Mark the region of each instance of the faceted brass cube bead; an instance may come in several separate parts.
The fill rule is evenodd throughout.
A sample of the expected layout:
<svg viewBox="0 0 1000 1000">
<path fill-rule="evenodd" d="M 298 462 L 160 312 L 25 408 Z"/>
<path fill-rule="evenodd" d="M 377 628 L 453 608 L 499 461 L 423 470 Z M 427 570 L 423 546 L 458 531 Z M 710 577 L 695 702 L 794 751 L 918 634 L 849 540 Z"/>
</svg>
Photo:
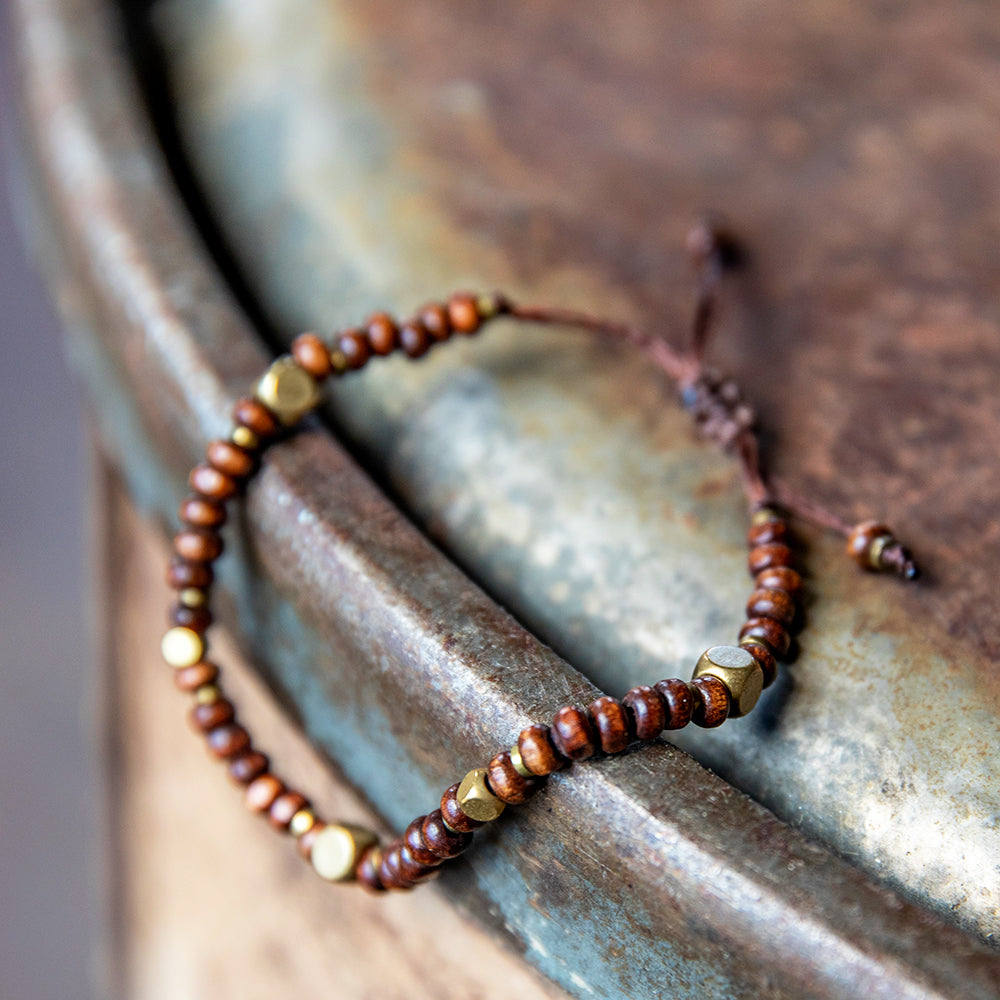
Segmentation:
<svg viewBox="0 0 1000 1000">
<path fill-rule="evenodd" d="M 692 679 L 712 675 L 724 683 L 731 697 L 730 717 L 740 717 L 749 713 L 755 706 L 763 690 L 763 671 L 756 659 L 745 649 L 734 646 L 714 646 L 703 653 L 696 666 Z"/>
<path fill-rule="evenodd" d="M 487 771 L 483 768 L 478 768 L 469 772 L 460 783 L 456 796 L 457 801 L 463 813 L 471 819 L 481 822 L 489 822 L 495 820 L 504 810 L 506 804 L 491 792 L 486 781 Z"/>
<path fill-rule="evenodd" d="M 369 830 L 349 824 L 329 824 L 317 834 L 311 848 L 310 857 L 313 868 L 320 877 L 331 882 L 343 881 L 353 879 L 357 863 L 364 850 L 377 843 L 377 837 Z"/>
<path fill-rule="evenodd" d="M 256 397 L 286 426 L 294 425 L 318 404 L 320 397 L 319 387 L 315 380 L 288 355 L 275 360 L 256 387 Z"/>
</svg>

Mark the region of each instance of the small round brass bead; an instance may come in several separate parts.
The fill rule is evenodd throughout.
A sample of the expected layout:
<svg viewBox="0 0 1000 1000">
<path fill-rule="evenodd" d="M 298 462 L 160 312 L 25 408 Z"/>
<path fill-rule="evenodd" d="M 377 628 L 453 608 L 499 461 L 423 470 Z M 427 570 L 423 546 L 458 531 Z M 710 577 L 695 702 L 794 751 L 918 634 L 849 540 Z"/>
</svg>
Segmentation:
<svg viewBox="0 0 1000 1000">
<path fill-rule="evenodd" d="M 695 668 L 692 679 L 708 676 L 715 677 L 723 682 L 731 696 L 729 718 L 743 717 L 750 712 L 756 704 L 763 690 L 763 671 L 756 659 L 748 650 L 737 646 L 714 646 L 703 653 Z"/>
<path fill-rule="evenodd" d="M 164 634 L 161 644 L 161 651 L 164 659 L 170 666 L 178 669 L 191 666 L 199 662 L 205 653 L 205 644 L 203 638 L 194 630 L 181 626 L 177 626 L 170 629 Z"/>
<path fill-rule="evenodd" d="M 334 882 L 352 880 L 357 864 L 365 850 L 377 844 L 377 838 L 373 832 L 364 828 L 348 824 L 328 824 L 313 840 L 310 855 L 311 864 L 318 875 L 325 880 Z"/>
<path fill-rule="evenodd" d="M 290 833 L 295 837 L 299 837 L 310 831 L 315 826 L 317 819 L 313 811 L 308 808 L 302 808 L 295 813 L 290 820 L 288 828 Z"/>
<path fill-rule="evenodd" d="M 535 778 L 536 776 L 523 762 L 518 744 L 514 744 L 509 750 L 511 761 L 518 774 L 526 778 Z"/>
<path fill-rule="evenodd" d="M 754 512 L 751 518 L 751 523 L 754 527 L 784 520 L 783 516 L 772 508 L 764 506 Z"/>
<path fill-rule="evenodd" d="M 346 355 L 336 347 L 330 350 L 330 360 L 333 373 L 337 375 L 342 375 L 351 370 L 351 366 Z"/>
<path fill-rule="evenodd" d="M 488 293 L 476 296 L 476 306 L 482 320 L 488 320 L 498 315 L 501 307 L 501 303 L 497 295 Z"/>
<path fill-rule="evenodd" d="M 289 356 L 284 356 L 274 361 L 257 386 L 255 392 L 256 398 L 262 403 L 286 426 L 294 425 L 318 404 L 320 397 L 319 388 L 314 379 Z"/>
<path fill-rule="evenodd" d="M 230 438 L 234 444 L 248 451 L 256 450 L 260 445 L 260 441 L 257 435 L 247 427 L 243 426 L 237 426 L 233 431 Z"/>
<path fill-rule="evenodd" d="M 206 590 L 192 587 L 181 590 L 178 595 L 179 600 L 182 605 L 189 608 L 199 608 L 204 607 L 207 602 L 208 595 Z"/>
<path fill-rule="evenodd" d="M 456 797 L 462 812 L 472 819 L 482 822 L 489 822 L 496 819 L 504 811 L 505 803 L 490 791 L 487 781 L 487 768 L 478 768 L 470 770 L 460 783 Z"/>
<path fill-rule="evenodd" d="M 895 538 L 890 534 L 884 534 L 875 538 L 871 543 L 868 552 L 868 562 L 870 567 L 875 570 L 880 570 L 883 568 L 882 563 L 882 557 L 883 553 L 888 546 L 895 543 Z"/>
<path fill-rule="evenodd" d="M 221 696 L 221 691 L 217 685 L 210 683 L 201 686 L 194 691 L 194 700 L 196 704 L 201 705 L 211 704 L 219 700 Z"/>
</svg>

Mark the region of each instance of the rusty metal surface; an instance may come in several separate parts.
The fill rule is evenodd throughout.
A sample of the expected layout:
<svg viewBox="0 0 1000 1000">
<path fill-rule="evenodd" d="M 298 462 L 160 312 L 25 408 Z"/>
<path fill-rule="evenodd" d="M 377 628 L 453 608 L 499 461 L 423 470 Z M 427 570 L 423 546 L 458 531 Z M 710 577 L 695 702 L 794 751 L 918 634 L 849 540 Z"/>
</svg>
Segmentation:
<svg viewBox="0 0 1000 1000">
<path fill-rule="evenodd" d="M 576 770 L 558 779 L 444 879 L 458 900 L 576 996 L 995 997 L 1000 992 L 1000 958 L 972 939 L 876 884 L 668 745 Z M 272 452 L 226 560 L 227 617 L 311 736 L 397 825 L 427 806 L 442 784 L 565 700 L 585 700 L 595 691 L 590 682 L 502 610 L 397 510 L 320 426 Z M 195 237 L 172 191 L 121 57 L 121 35 L 97 0 L 19 0 L 28 114 L 51 267 L 110 455 L 146 506 L 170 517 L 184 472 L 266 356 Z M 619 533 L 638 574 L 653 551 L 677 558 L 677 568 L 734 561 L 739 534 L 728 469 L 687 444 L 676 420 L 658 402 L 662 390 L 628 359 L 583 346 L 537 337 L 527 351 L 515 350 L 509 334 L 442 355 L 421 369 L 388 366 L 338 401 L 338 414 L 357 433 L 368 394 L 369 448 L 385 442 L 390 480 L 404 494 L 408 469 L 435 470 L 435 478 L 415 481 L 413 509 L 441 488 L 436 472 L 448 463 L 426 464 L 421 450 L 441 432 L 434 390 L 446 409 L 494 441 L 489 407 L 541 442 L 556 431 L 566 434 L 557 470 L 564 488 L 536 499 L 525 477 L 494 521 L 502 559 L 486 551 L 483 567 L 507 565 L 496 581 L 481 577 L 502 596 L 535 564 L 561 571 L 551 579 L 570 584 L 581 570 L 557 550 L 554 562 L 541 550 L 516 561 L 505 552 L 518 543 L 531 554 L 520 531 L 538 499 L 578 503 L 578 518 L 590 511 L 577 491 L 581 471 L 594 473 L 593 447 L 618 475 L 627 463 L 600 439 L 600 419 L 632 426 L 633 486 L 650 476 L 672 490 L 620 524 L 605 516 L 604 529 Z M 450 260 L 410 257 L 415 273 L 403 276 L 414 232 L 394 218 L 396 243 L 373 243 L 372 272 L 359 278 L 351 225 L 341 217 L 349 281 L 324 257 L 324 270 L 350 314 L 390 291 L 379 259 L 397 254 L 396 292 L 415 296 Z M 474 453 L 477 478 L 516 473 L 533 449 L 514 437 L 495 453 Z M 462 494 L 480 501 L 480 485 L 460 481 L 454 497 L 442 495 L 436 533 L 458 551 Z M 581 267 L 549 278 L 550 298 L 562 281 L 578 299 L 604 299 Z M 711 608 L 729 595 L 706 579 L 711 599 L 699 613 L 713 640 L 729 612 Z M 822 677 L 826 661 L 802 669 L 789 703 Z M 273 238 L 288 251 L 304 247 L 275 212 Z M 637 542 L 625 530 L 665 522 L 664 537 Z M 798 714 L 783 710 L 773 726 L 775 757 L 787 737 L 781 731 Z M 624 410 L 615 387 L 624 373 L 633 380 L 634 403 Z M 443 452 L 459 480 L 469 446 Z M 530 411 L 565 384 L 561 408 Z M 304 159 L 316 158 L 330 136 L 315 134 Z M 662 634 L 649 645 L 675 640 L 684 656 L 683 632 Z M 967 681 L 953 666 L 954 708 Z M 267 240 L 258 245 L 260 267 L 274 262 Z M 662 606 L 678 589 L 672 575 L 665 577 Z M 477 259 L 477 269 L 506 259 L 501 251 Z M 260 65 L 244 83 L 268 84 Z M 264 175 L 275 161 L 246 160 Z M 580 659 L 600 683 L 618 684 Z M 363 132 L 374 120 L 344 116 Z M 639 644 L 630 679 L 644 667 Z M 319 51 L 335 35 L 317 30 Z M 386 380 L 399 380 L 395 407 Z M 447 395 L 464 386 L 466 405 Z M 435 249 L 452 245 L 442 229 Z"/>
<path fill-rule="evenodd" d="M 696 209 L 708 204 L 727 210 L 750 239 L 757 264 L 729 305 L 729 335 L 718 347 L 774 428 L 773 465 L 853 516 L 886 515 L 914 543 L 931 572 L 919 589 L 858 576 L 830 540 L 807 536 L 812 604 L 798 662 L 754 717 L 713 732 L 686 732 L 676 741 L 771 809 L 951 918 L 993 939 L 1000 910 L 1000 691 L 995 670 L 1000 631 L 991 578 L 999 554 L 1000 336 L 990 249 L 998 239 L 996 72 L 1000 27 L 985 6 L 944 13 L 933 3 L 901 6 L 890 25 L 855 10 L 831 21 L 825 6 L 766 4 L 748 19 L 742 4 L 634 6 L 627 15 L 595 5 L 489 11 L 463 4 L 366 5 L 365 12 L 291 1 L 230 7 L 210 0 L 174 0 L 161 9 L 186 147 L 246 274 L 283 330 L 346 326 L 387 303 L 402 310 L 454 287 L 503 287 L 536 300 L 594 307 L 676 333 L 691 295 L 679 245 Z M 337 423 L 410 511 L 487 589 L 601 687 L 612 692 L 689 669 L 703 648 L 736 630 L 745 596 L 741 506 L 732 466 L 694 443 L 664 384 L 629 357 L 575 335 L 504 330 L 421 363 L 377 365 L 333 398 Z"/>
</svg>

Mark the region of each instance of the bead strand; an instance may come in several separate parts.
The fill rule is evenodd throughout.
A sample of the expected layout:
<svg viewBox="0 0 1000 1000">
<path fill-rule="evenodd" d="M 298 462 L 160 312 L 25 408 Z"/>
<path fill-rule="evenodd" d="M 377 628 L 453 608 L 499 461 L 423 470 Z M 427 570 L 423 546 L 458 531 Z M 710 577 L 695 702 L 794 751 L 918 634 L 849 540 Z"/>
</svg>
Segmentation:
<svg viewBox="0 0 1000 1000">
<path fill-rule="evenodd" d="M 680 729 L 692 722 L 704 728 L 715 728 L 728 718 L 746 715 L 755 705 L 763 689 L 774 682 L 777 658 L 787 653 L 790 640 L 788 631 L 797 616 L 796 598 L 803 583 L 793 568 L 788 520 L 770 507 L 755 511 L 748 537 L 750 570 L 755 574 L 755 589 L 746 606 L 749 619 L 740 635 L 740 646 L 713 647 L 700 657 L 691 683 L 675 678 L 633 688 L 620 701 L 605 695 L 595 700 L 586 710 L 567 705 L 556 712 L 551 725 L 532 725 L 523 730 L 514 746 L 493 756 L 486 768 L 470 770 L 460 785 L 453 785 L 442 795 L 441 820 L 452 833 L 470 840 L 450 844 L 447 854 L 437 853 L 423 835 L 423 816 L 413 821 L 402 836 L 388 845 L 377 868 L 369 867 L 363 882 L 371 890 L 408 889 L 428 877 L 446 860 L 465 851 L 476 828 L 499 817 L 507 805 L 524 805 L 549 774 L 599 753 L 610 756 L 624 751 L 631 745 L 655 740 L 663 731 Z"/>
<path fill-rule="evenodd" d="M 224 550 L 221 531 L 227 520 L 227 506 L 256 471 L 263 450 L 318 405 L 323 380 L 363 368 L 371 359 L 400 351 L 414 359 L 455 335 L 474 335 L 487 321 L 505 314 L 521 320 L 555 321 L 558 311 L 515 309 L 503 296 L 460 293 L 441 303 L 427 304 L 402 323 L 382 311 L 371 316 L 364 326 L 336 333 L 330 347 L 314 333 L 303 333 L 293 341 L 289 355 L 276 359 L 259 381 L 254 395 L 236 401 L 231 436 L 209 443 L 204 460 L 189 475 L 190 494 L 182 501 L 166 582 L 177 594 L 162 643 L 163 658 L 174 670 L 174 685 L 192 698 L 188 721 L 243 792 L 246 807 L 296 839 L 298 850 L 321 877 L 330 881 L 356 881 L 372 892 L 408 889 L 433 876 L 444 862 L 465 852 L 476 830 L 497 819 L 507 807 L 525 804 L 550 775 L 597 755 L 612 756 L 691 724 L 710 729 L 752 710 L 763 689 L 774 682 L 777 662 L 788 655 L 803 581 L 793 567 L 788 518 L 757 502 L 748 534 L 748 564 L 754 583 L 737 646 L 713 646 L 700 656 L 690 681 L 674 678 L 632 688 L 619 700 L 603 694 L 584 709 L 570 704 L 557 709 L 548 723 L 526 726 L 512 745 L 444 791 L 437 810 L 415 818 L 400 836 L 381 846 L 374 831 L 348 823 L 328 823 L 319 817 L 306 797 L 273 773 L 268 757 L 257 749 L 220 684 L 220 667 L 207 657 L 213 566 Z M 850 532 L 847 551 L 863 566 L 907 573 L 913 560 L 884 525 L 867 521 Z M 606 327 L 641 347 L 646 342 L 631 329 Z M 738 436 L 750 434 L 749 415 L 737 428 Z"/>
<path fill-rule="evenodd" d="M 370 888 L 411 884 L 467 845 L 472 820 L 463 820 L 449 799 L 450 816 L 464 829 L 456 832 L 446 825 L 440 812 L 423 818 L 413 848 L 401 843 L 380 851 L 374 832 L 351 824 L 327 823 L 320 819 L 305 796 L 271 772 L 269 758 L 254 747 L 249 733 L 236 719 L 235 708 L 219 686 L 220 667 L 208 659 L 207 631 L 213 620 L 209 605 L 214 575 L 213 564 L 225 550 L 221 531 L 227 520 L 227 506 L 257 469 L 261 451 L 285 429 L 294 426 L 319 403 L 319 386 L 328 376 L 362 368 L 372 356 L 384 356 L 398 349 L 415 358 L 454 333 L 473 335 L 485 321 L 505 311 L 501 297 L 458 294 L 443 304 L 428 304 L 415 317 L 398 326 L 386 313 L 374 314 L 365 329 L 339 333 L 331 350 L 316 334 L 305 333 L 294 339 L 290 355 L 275 360 L 258 384 L 255 395 L 238 400 L 233 411 L 234 426 L 229 438 L 210 442 L 203 461 L 189 475 L 190 492 L 177 511 L 182 526 L 173 540 L 174 557 L 167 570 L 167 584 L 178 593 L 161 646 L 163 657 L 174 670 L 175 686 L 192 697 L 189 724 L 204 737 L 210 754 L 226 764 L 231 779 L 243 789 L 248 810 L 266 817 L 274 828 L 295 836 L 301 853 L 322 877 L 335 882 L 357 878 Z"/>
</svg>

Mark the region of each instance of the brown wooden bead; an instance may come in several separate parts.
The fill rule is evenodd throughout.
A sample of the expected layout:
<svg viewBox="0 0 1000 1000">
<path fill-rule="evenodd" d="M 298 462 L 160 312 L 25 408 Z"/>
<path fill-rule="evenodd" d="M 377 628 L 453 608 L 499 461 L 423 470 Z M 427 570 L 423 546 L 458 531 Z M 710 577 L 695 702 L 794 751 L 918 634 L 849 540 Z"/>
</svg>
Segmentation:
<svg viewBox="0 0 1000 1000">
<path fill-rule="evenodd" d="M 664 730 L 667 721 L 666 710 L 662 697 L 658 691 L 648 685 L 642 685 L 630 690 L 622 700 L 630 719 L 635 738 L 644 741 L 654 739 Z"/>
<path fill-rule="evenodd" d="M 567 762 L 554 744 L 550 728 L 543 725 L 533 725 L 524 729 L 519 735 L 518 746 L 524 765 L 537 776 L 543 777 L 566 766 Z"/>
<path fill-rule="evenodd" d="M 452 829 L 461 833 L 470 833 L 485 824 L 481 821 L 475 820 L 464 813 L 459 804 L 457 798 L 459 783 L 455 783 L 443 792 L 440 804 L 440 811 L 445 822 Z"/>
<path fill-rule="evenodd" d="M 398 858 L 397 868 L 402 878 L 412 886 L 430 873 L 431 869 L 416 861 L 405 843 L 400 843 L 392 848 Z"/>
<path fill-rule="evenodd" d="M 747 535 L 747 542 L 751 549 L 763 544 L 774 543 L 783 543 L 789 536 L 790 532 L 788 524 L 785 520 L 776 519 L 760 524 L 752 525 L 749 529 Z"/>
<path fill-rule="evenodd" d="M 205 529 L 187 529 L 177 533 L 174 538 L 174 549 L 178 556 L 187 561 L 195 563 L 210 563 L 219 557 L 223 550 L 223 542 L 221 536 L 216 531 Z"/>
<path fill-rule="evenodd" d="M 218 759 L 228 760 L 245 754 L 250 748 L 250 736 L 244 727 L 235 723 L 230 723 L 212 729 L 206 736 L 206 742 L 211 753 Z"/>
<path fill-rule="evenodd" d="M 168 617 L 169 624 L 188 628 L 200 633 L 205 632 L 212 622 L 212 614 L 208 607 L 204 606 L 191 608 L 179 603 L 171 608 Z"/>
<path fill-rule="evenodd" d="M 564 706 L 555 713 L 551 727 L 552 740 L 559 752 L 570 760 L 582 760 L 591 757 L 595 751 L 595 732 L 585 712 L 574 706 Z M 526 765 L 531 769 L 530 763 Z"/>
<path fill-rule="evenodd" d="M 439 342 L 446 340 L 450 337 L 452 330 L 447 310 L 439 304 L 432 303 L 425 306 L 420 310 L 419 317 L 420 322 L 429 335 L 434 341 Z"/>
<path fill-rule="evenodd" d="M 223 440 L 214 440 L 206 447 L 206 457 L 210 465 L 220 472 L 237 480 L 249 476 L 254 470 L 254 458 L 248 451 L 229 441 Z"/>
<path fill-rule="evenodd" d="M 761 667 L 763 674 L 763 688 L 767 688 L 774 682 L 777 672 L 777 662 L 769 647 L 749 637 L 740 643 L 756 660 Z"/>
<path fill-rule="evenodd" d="M 749 619 L 740 630 L 739 636 L 740 640 L 750 637 L 763 640 L 779 660 L 787 654 L 791 644 L 791 637 L 786 628 L 773 619 L 757 617 Z"/>
<path fill-rule="evenodd" d="M 301 334 L 294 339 L 291 345 L 291 353 L 297 364 L 317 381 L 321 381 L 330 376 L 332 372 L 332 367 L 329 350 L 323 342 L 315 333 L 308 332 Z"/>
<path fill-rule="evenodd" d="M 233 412 L 233 419 L 238 425 L 246 427 L 250 430 L 262 441 L 270 439 L 277 435 L 280 429 L 280 425 L 277 419 L 260 401 L 250 397 L 244 397 L 236 402 Z"/>
<path fill-rule="evenodd" d="M 690 689 L 685 681 L 678 679 L 666 679 L 657 682 L 654 686 L 663 699 L 665 711 L 665 730 L 675 730 L 683 728 L 691 721 L 694 704 Z"/>
<path fill-rule="evenodd" d="M 210 565 L 199 563 L 195 563 L 179 558 L 174 558 L 169 565 L 166 576 L 166 580 L 169 587 L 179 590 L 190 588 L 207 588 L 214 582 L 214 573 Z"/>
<path fill-rule="evenodd" d="M 237 490 L 237 482 L 232 478 L 205 462 L 194 467 L 189 476 L 189 484 L 194 491 L 210 499 L 224 501 L 234 496 Z"/>
<path fill-rule="evenodd" d="M 370 358 L 370 347 L 365 333 L 359 330 L 350 330 L 340 335 L 337 341 L 337 347 L 346 360 L 349 368 L 356 370 L 362 368 Z"/>
<path fill-rule="evenodd" d="M 293 816 L 301 809 L 309 806 L 308 800 L 299 792 L 290 790 L 277 797 L 271 805 L 268 814 L 269 823 L 277 829 L 287 830 Z"/>
<path fill-rule="evenodd" d="M 702 676 L 690 682 L 693 699 L 692 721 L 697 725 L 704 728 L 713 728 L 723 723 L 729 715 L 730 696 L 725 684 L 718 678 L 711 676 Z"/>
<path fill-rule="evenodd" d="M 891 528 L 877 521 L 867 521 L 855 525 L 848 534 L 846 545 L 846 553 L 863 568 L 868 569 L 873 568 L 870 558 L 872 545 L 879 538 L 892 535 Z"/>
<path fill-rule="evenodd" d="M 379 878 L 383 885 L 392 890 L 404 890 L 412 888 L 414 883 L 404 876 L 402 871 L 400 854 L 401 846 L 398 842 L 394 842 L 383 854 L 379 870 Z"/>
<path fill-rule="evenodd" d="M 221 527 L 227 519 L 227 512 L 223 504 L 210 500 L 198 495 L 190 495 L 183 500 L 178 511 L 181 520 L 192 527 L 209 529 Z"/>
<path fill-rule="evenodd" d="M 793 569 L 783 566 L 776 566 L 764 570 L 755 577 L 755 586 L 759 589 L 784 591 L 794 598 L 801 592 L 803 584 L 801 576 Z"/>
<path fill-rule="evenodd" d="M 317 820 L 309 830 L 297 837 L 296 848 L 298 852 L 305 860 L 309 861 L 311 857 L 312 847 L 315 840 L 319 834 L 327 825 Z"/>
<path fill-rule="evenodd" d="M 481 320 L 476 298 L 470 294 L 461 293 L 451 296 L 448 302 L 447 308 L 450 325 L 454 331 L 464 334 L 471 334 L 476 332 L 479 328 Z"/>
<path fill-rule="evenodd" d="M 422 826 L 426 817 L 420 816 L 413 820 L 406 829 L 403 836 L 404 841 L 415 860 L 426 866 L 433 866 L 440 865 L 443 859 L 434 854 L 427 846 L 423 839 Z"/>
<path fill-rule="evenodd" d="M 790 566 L 793 560 L 793 552 L 787 545 L 780 543 L 761 544 L 750 551 L 748 559 L 748 565 L 751 576 L 756 576 L 764 570 L 778 566 Z"/>
<path fill-rule="evenodd" d="M 206 733 L 215 728 L 232 721 L 235 715 L 234 707 L 228 699 L 220 698 L 211 703 L 195 705 L 189 712 L 189 720 L 193 728 L 201 732 Z"/>
<path fill-rule="evenodd" d="M 249 750 L 248 752 L 230 760 L 228 770 L 230 776 L 237 784 L 247 785 L 268 772 L 270 765 L 268 757 L 264 754 L 255 750 Z"/>
<path fill-rule="evenodd" d="M 419 320 L 410 320 L 403 325 L 399 332 L 400 345 L 406 354 L 412 358 L 419 358 L 426 353 L 431 344 L 430 336 Z"/>
<path fill-rule="evenodd" d="M 437 867 L 442 863 L 437 858 L 435 864 L 429 865 L 418 861 L 407 844 L 403 843 L 400 847 L 400 870 L 408 880 L 415 883 L 424 881 L 434 875 Z"/>
<path fill-rule="evenodd" d="M 487 782 L 492 793 L 507 804 L 519 805 L 527 801 L 538 788 L 538 782 L 520 775 L 515 768 L 508 751 L 501 751 L 494 756 L 487 766 Z"/>
<path fill-rule="evenodd" d="M 424 819 L 421 830 L 425 846 L 439 858 L 448 858 L 456 856 L 466 849 L 472 841 L 472 834 L 453 831 L 446 826 L 440 810 L 435 810 Z"/>
<path fill-rule="evenodd" d="M 382 884 L 379 874 L 382 856 L 381 849 L 376 846 L 370 846 L 362 853 L 355 868 L 355 878 L 362 887 L 371 892 L 376 893 L 385 891 L 386 887 Z"/>
<path fill-rule="evenodd" d="M 176 687 L 183 692 L 190 693 L 201 687 L 214 683 L 219 675 L 219 670 L 216 665 L 208 661 L 202 661 L 189 667 L 173 670 L 173 678 Z"/>
<path fill-rule="evenodd" d="M 607 754 L 615 754 L 623 751 L 634 737 L 631 733 L 628 714 L 623 705 L 615 699 L 605 695 L 593 701 L 587 711 L 597 733 L 601 750 Z"/>
<path fill-rule="evenodd" d="M 762 617 L 772 619 L 786 626 L 790 626 L 796 615 L 796 603 L 785 591 L 757 589 L 751 594 L 746 607 L 746 612 L 749 618 Z"/>
<path fill-rule="evenodd" d="M 372 315 L 368 321 L 367 332 L 367 339 L 372 350 L 375 354 L 383 356 L 390 354 L 398 346 L 398 329 L 392 317 L 383 312 Z"/>
<path fill-rule="evenodd" d="M 245 796 L 245 804 L 252 812 L 263 813 L 268 812 L 275 799 L 285 791 L 285 784 L 274 775 L 266 773 L 251 781 L 247 786 Z"/>
</svg>

